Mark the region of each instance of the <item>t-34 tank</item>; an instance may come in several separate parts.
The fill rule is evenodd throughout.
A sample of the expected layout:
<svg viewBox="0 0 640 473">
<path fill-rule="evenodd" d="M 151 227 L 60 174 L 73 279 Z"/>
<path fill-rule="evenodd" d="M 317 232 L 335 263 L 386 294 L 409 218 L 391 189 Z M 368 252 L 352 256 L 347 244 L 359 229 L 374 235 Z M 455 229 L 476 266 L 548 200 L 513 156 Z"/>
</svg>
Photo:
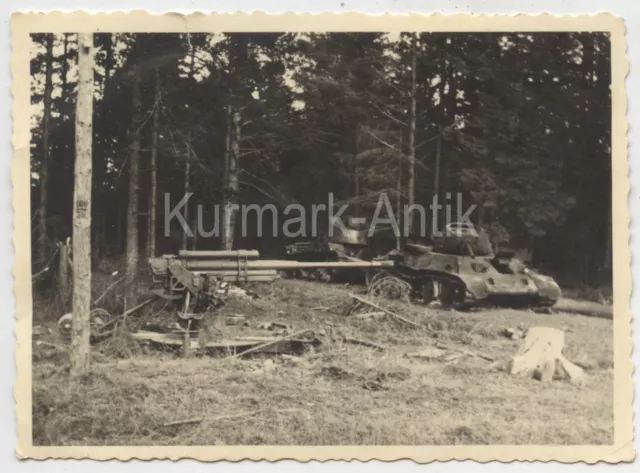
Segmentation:
<svg viewBox="0 0 640 473">
<path fill-rule="evenodd" d="M 384 270 L 410 283 L 426 304 L 438 298 L 444 307 L 493 306 L 522 307 L 548 307 L 554 305 L 561 296 L 560 288 L 553 278 L 541 274 L 529 268 L 511 253 L 505 252 L 494 253 L 486 233 L 481 229 L 472 225 L 455 223 L 448 225 L 442 235 L 434 238 L 432 247 L 408 243 L 403 250 L 391 252 L 386 258 L 395 261 L 394 269 Z"/>
</svg>

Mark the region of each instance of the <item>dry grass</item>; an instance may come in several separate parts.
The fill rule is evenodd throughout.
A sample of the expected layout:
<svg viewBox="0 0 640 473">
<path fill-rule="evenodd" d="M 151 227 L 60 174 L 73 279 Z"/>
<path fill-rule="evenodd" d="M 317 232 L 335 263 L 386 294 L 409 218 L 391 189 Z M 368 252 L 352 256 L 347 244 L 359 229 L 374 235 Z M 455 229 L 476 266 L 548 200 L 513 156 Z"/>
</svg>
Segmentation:
<svg viewBox="0 0 640 473">
<path fill-rule="evenodd" d="M 64 354 L 52 349 L 53 355 L 34 357 L 34 443 L 62 445 L 152 445 L 271 444 L 325 445 L 350 444 L 386 445 L 393 444 L 600 444 L 613 442 L 613 418 L 612 321 L 565 314 L 545 315 L 508 310 L 462 313 L 410 305 L 400 301 L 381 301 L 385 306 L 424 326 L 415 330 L 386 319 L 379 322 L 357 320 L 348 314 L 354 306 L 348 294 L 353 288 L 307 282 L 286 280 L 252 288 L 262 295 L 259 300 L 237 299 L 224 310 L 230 313 L 245 313 L 255 325 L 263 320 L 282 320 L 298 328 L 312 327 L 319 333 L 329 326 L 347 336 L 364 339 L 389 347 L 386 353 L 327 339 L 320 351 L 294 360 L 281 357 L 266 359 L 193 359 L 188 361 L 157 353 L 120 360 L 102 355 L 95 361 L 93 374 L 82 380 L 69 380 Z M 590 382 L 581 390 L 560 379 L 545 387 L 537 381 L 487 371 L 488 362 L 466 356 L 453 363 L 431 362 L 404 358 L 403 354 L 444 340 L 499 357 L 514 353 L 519 343 L 499 336 L 503 328 L 542 325 L 567 329 L 567 356 L 587 369 Z M 162 427 L 169 421 L 202 417 L 202 423 L 175 427 Z M 243 413 L 239 417 L 218 417 Z"/>
</svg>

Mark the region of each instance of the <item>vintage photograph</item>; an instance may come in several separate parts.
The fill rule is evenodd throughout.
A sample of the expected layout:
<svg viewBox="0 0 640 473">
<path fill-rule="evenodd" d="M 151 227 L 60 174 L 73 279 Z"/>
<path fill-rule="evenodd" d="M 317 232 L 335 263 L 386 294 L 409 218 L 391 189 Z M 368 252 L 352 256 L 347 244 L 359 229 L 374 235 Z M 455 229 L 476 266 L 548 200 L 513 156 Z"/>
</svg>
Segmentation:
<svg viewBox="0 0 640 473">
<path fill-rule="evenodd" d="M 616 375 L 631 387 L 630 360 L 629 319 L 626 148 L 613 141 L 626 133 L 625 104 L 614 105 L 616 90 L 624 85 L 614 66 L 616 19 L 605 15 L 602 28 L 583 28 L 567 19 L 565 28 L 481 28 L 439 30 L 406 22 L 343 30 L 293 29 L 289 20 L 274 28 L 154 30 L 69 27 L 69 23 L 25 31 L 13 64 L 30 75 L 14 78 L 29 95 L 21 106 L 27 166 L 13 174 L 26 231 L 13 242 L 28 254 L 21 319 L 29 335 L 26 365 L 29 438 L 21 439 L 33 447 L 140 447 L 347 446 L 613 446 L 631 437 L 631 391 L 617 391 Z M 623 337 L 618 345 L 613 321 Z"/>
</svg>

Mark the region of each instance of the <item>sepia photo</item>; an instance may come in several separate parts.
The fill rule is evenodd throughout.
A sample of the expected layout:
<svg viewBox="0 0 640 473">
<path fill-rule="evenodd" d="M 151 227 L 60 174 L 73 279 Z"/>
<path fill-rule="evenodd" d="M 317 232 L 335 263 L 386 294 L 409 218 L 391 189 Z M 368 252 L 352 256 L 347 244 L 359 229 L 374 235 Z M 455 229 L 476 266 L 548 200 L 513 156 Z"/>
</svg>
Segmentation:
<svg viewBox="0 0 640 473">
<path fill-rule="evenodd" d="M 137 12 L 125 14 L 16 14 L 13 19 L 14 168 L 14 242 L 16 254 L 18 456 L 29 458 L 345 459 L 488 460 L 630 461 L 633 457 L 629 248 L 624 24 L 612 15 L 554 17 L 303 15 L 153 15 Z"/>
</svg>

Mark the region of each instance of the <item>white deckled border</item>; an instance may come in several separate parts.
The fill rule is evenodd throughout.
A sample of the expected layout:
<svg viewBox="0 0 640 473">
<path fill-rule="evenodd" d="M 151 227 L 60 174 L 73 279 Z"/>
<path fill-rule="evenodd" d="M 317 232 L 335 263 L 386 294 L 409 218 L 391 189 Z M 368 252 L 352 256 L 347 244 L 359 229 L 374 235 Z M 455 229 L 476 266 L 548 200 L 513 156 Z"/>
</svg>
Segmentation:
<svg viewBox="0 0 640 473">
<path fill-rule="evenodd" d="M 423 462 L 473 459 L 480 462 L 527 460 L 592 463 L 629 461 L 634 459 L 632 403 L 633 399 L 631 321 L 629 306 L 632 284 L 630 266 L 628 195 L 629 191 L 627 149 L 627 98 L 625 80 L 629 67 L 626 55 L 624 20 L 609 14 L 571 16 L 537 15 L 395 14 L 371 15 L 356 13 L 286 14 L 274 15 L 262 13 L 183 14 L 173 13 L 158 15 L 142 11 L 110 13 L 60 12 L 14 14 L 12 21 L 12 69 L 13 78 L 14 160 L 12 170 L 14 222 L 16 321 L 16 359 L 18 375 L 14 390 L 18 423 L 18 440 L 17 453 L 20 458 L 44 459 L 49 458 L 135 459 L 169 459 L 192 458 L 204 461 L 270 460 L 295 459 L 300 461 L 341 459 L 366 461 L 373 459 L 386 461 L 405 459 Z M 31 445 L 31 321 L 32 303 L 31 286 L 29 157 L 30 145 L 29 106 L 30 94 L 28 34 L 38 32 L 188 32 L 280 31 L 293 32 L 347 31 L 497 32 L 601 31 L 611 33 L 612 91 L 613 266 L 614 270 L 614 413 L 615 433 L 613 446 L 514 446 L 510 445 L 466 446 L 332 446 L 315 447 L 295 446 L 115 447 L 44 447 Z"/>
</svg>

